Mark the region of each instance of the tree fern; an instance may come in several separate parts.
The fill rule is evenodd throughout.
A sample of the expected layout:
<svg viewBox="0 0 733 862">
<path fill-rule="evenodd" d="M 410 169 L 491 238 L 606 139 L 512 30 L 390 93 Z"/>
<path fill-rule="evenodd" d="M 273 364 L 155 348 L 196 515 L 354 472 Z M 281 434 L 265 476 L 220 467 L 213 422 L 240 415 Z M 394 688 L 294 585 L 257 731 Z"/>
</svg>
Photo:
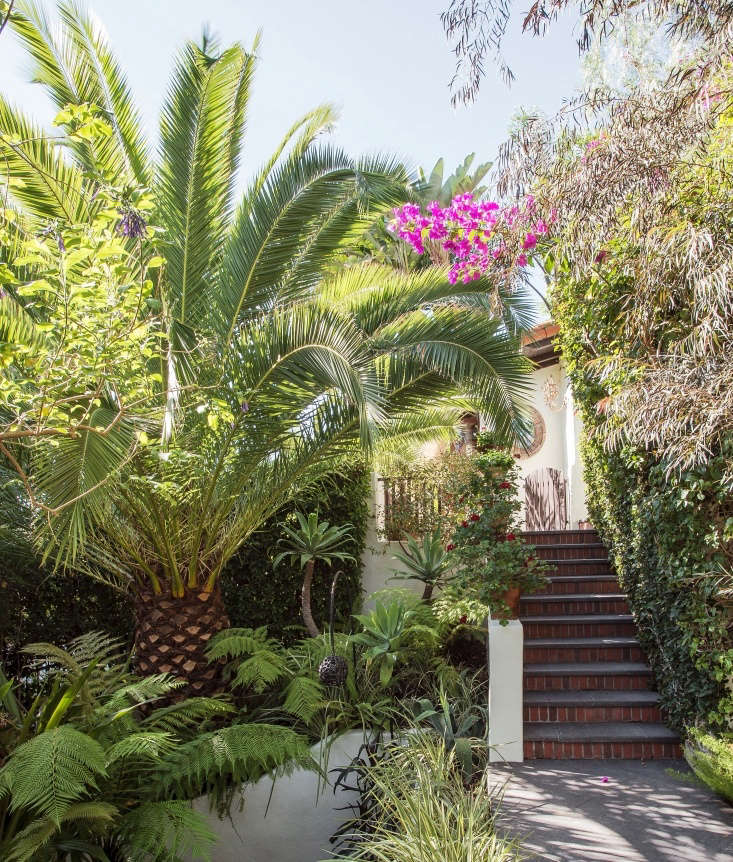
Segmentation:
<svg viewBox="0 0 733 862">
<path fill-rule="evenodd" d="M 63 725 L 39 735 L 15 749 L 2 768 L 4 779 L 9 785 L 11 796 L 10 810 L 17 811 L 26 807 L 59 824 L 69 806 L 85 797 L 93 789 L 98 789 L 98 780 L 106 775 L 105 754 L 100 744 L 85 734 L 68 725 Z"/>
<path fill-rule="evenodd" d="M 284 690 L 285 698 L 283 705 L 283 710 L 298 719 L 306 726 L 310 725 L 316 713 L 325 707 L 327 701 L 324 688 L 320 682 L 315 679 L 305 676 L 294 676 Z"/>
</svg>

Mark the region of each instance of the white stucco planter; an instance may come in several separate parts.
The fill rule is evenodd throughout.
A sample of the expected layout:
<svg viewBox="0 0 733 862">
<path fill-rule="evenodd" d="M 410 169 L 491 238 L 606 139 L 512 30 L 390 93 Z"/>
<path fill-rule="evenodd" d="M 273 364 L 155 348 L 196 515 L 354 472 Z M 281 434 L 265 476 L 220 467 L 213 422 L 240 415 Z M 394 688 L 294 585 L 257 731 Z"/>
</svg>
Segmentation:
<svg viewBox="0 0 733 862">
<path fill-rule="evenodd" d="M 511 620 L 503 625 L 497 620 L 489 620 L 489 668 L 490 680 L 489 703 L 489 762 L 523 762 L 523 628 L 520 620 Z"/>
<path fill-rule="evenodd" d="M 215 862 L 314 862 L 331 858 L 329 838 L 350 815 L 349 810 L 335 810 L 356 801 L 359 794 L 339 789 L 334 795 L 332 786 L 319 786 L 319 775 L 305 770 L 298 770 L 293 775 L 277 780 L 273 789 L 271 778 L 265 777 L 246 788 L 244 810 L 240 812 L 234 806 L 229 819 L 220 820 L 215 813 L 209 813 L 207 798 L 202 798 L 193 803 L 196 809 L 206 813 L 211 827 L 219 838 L 211 856 Z M 360 730 L 342 734 L 332 743 L 327 768 L 331 769 L 346 766 L 357 756 L 365 737 Z M 320 743 L 312 749 L 314 759 L 319 760 L 322 753 Z"/>
</svg>

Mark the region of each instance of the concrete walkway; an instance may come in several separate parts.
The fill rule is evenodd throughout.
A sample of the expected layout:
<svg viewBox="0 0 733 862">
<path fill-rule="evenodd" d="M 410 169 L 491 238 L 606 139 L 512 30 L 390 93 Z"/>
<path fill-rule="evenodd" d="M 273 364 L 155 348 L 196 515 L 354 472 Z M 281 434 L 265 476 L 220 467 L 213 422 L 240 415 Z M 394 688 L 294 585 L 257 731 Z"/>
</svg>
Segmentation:
<svg viewBox="0 0 733 862">
<path fill-rule="evenodd" d="M 505 782 L 501 822 L 510 835 L 520 837 L 527 859 L 557 862 L 733 862 L 733 808 L 707 789 L 666 774 L 669 768 L 690 773 L 684 761 L 579 761 L 575 760 L 493 765 L 490 770 L 498 783 Z"/>
</svg>

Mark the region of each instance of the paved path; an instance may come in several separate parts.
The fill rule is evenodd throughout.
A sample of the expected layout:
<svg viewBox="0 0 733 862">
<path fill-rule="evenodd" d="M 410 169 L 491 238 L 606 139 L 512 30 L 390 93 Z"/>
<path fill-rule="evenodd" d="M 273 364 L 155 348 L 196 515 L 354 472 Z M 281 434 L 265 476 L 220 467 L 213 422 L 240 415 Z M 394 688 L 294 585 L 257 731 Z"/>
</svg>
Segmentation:
<svg viewBox="0 0 733 862">
<path fill-rule="evenodd" d="M 498 782 L 506 782 L 501 819 L 509 833 L 520 837 L 528 859 L 552 862 L 733 862 L 733 808 L 707 789 L 666 774 L 670 764 L 679 771 L 690 772 L 683 761 L 580 761 L 576 760 L 493 765 L 492 772 Z"/>
</svg>

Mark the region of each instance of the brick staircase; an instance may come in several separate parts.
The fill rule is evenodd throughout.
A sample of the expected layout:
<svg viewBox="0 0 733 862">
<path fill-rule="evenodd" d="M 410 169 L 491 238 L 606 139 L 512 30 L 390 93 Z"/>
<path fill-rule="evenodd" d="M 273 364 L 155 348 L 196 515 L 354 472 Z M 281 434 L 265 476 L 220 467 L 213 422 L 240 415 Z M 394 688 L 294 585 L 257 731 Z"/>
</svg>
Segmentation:
<svg viewBox="0 0 733 862">
<path fill-rule="evenodd" d="M 522 596 L 520 610 L 524 631 L 524 754 L 526 759 L 613 758 L 651 759 L 681 757 L 678 737 L 662 723 L 657 694 L 652 691 L 651 673 L 636 636 L 636 626 L 596 531 L 589 530 L 525 532 L 523 537 L 537 548 L 537 557 L 548 560 L 555 569 L 542 593 Z"/>
</svg>

